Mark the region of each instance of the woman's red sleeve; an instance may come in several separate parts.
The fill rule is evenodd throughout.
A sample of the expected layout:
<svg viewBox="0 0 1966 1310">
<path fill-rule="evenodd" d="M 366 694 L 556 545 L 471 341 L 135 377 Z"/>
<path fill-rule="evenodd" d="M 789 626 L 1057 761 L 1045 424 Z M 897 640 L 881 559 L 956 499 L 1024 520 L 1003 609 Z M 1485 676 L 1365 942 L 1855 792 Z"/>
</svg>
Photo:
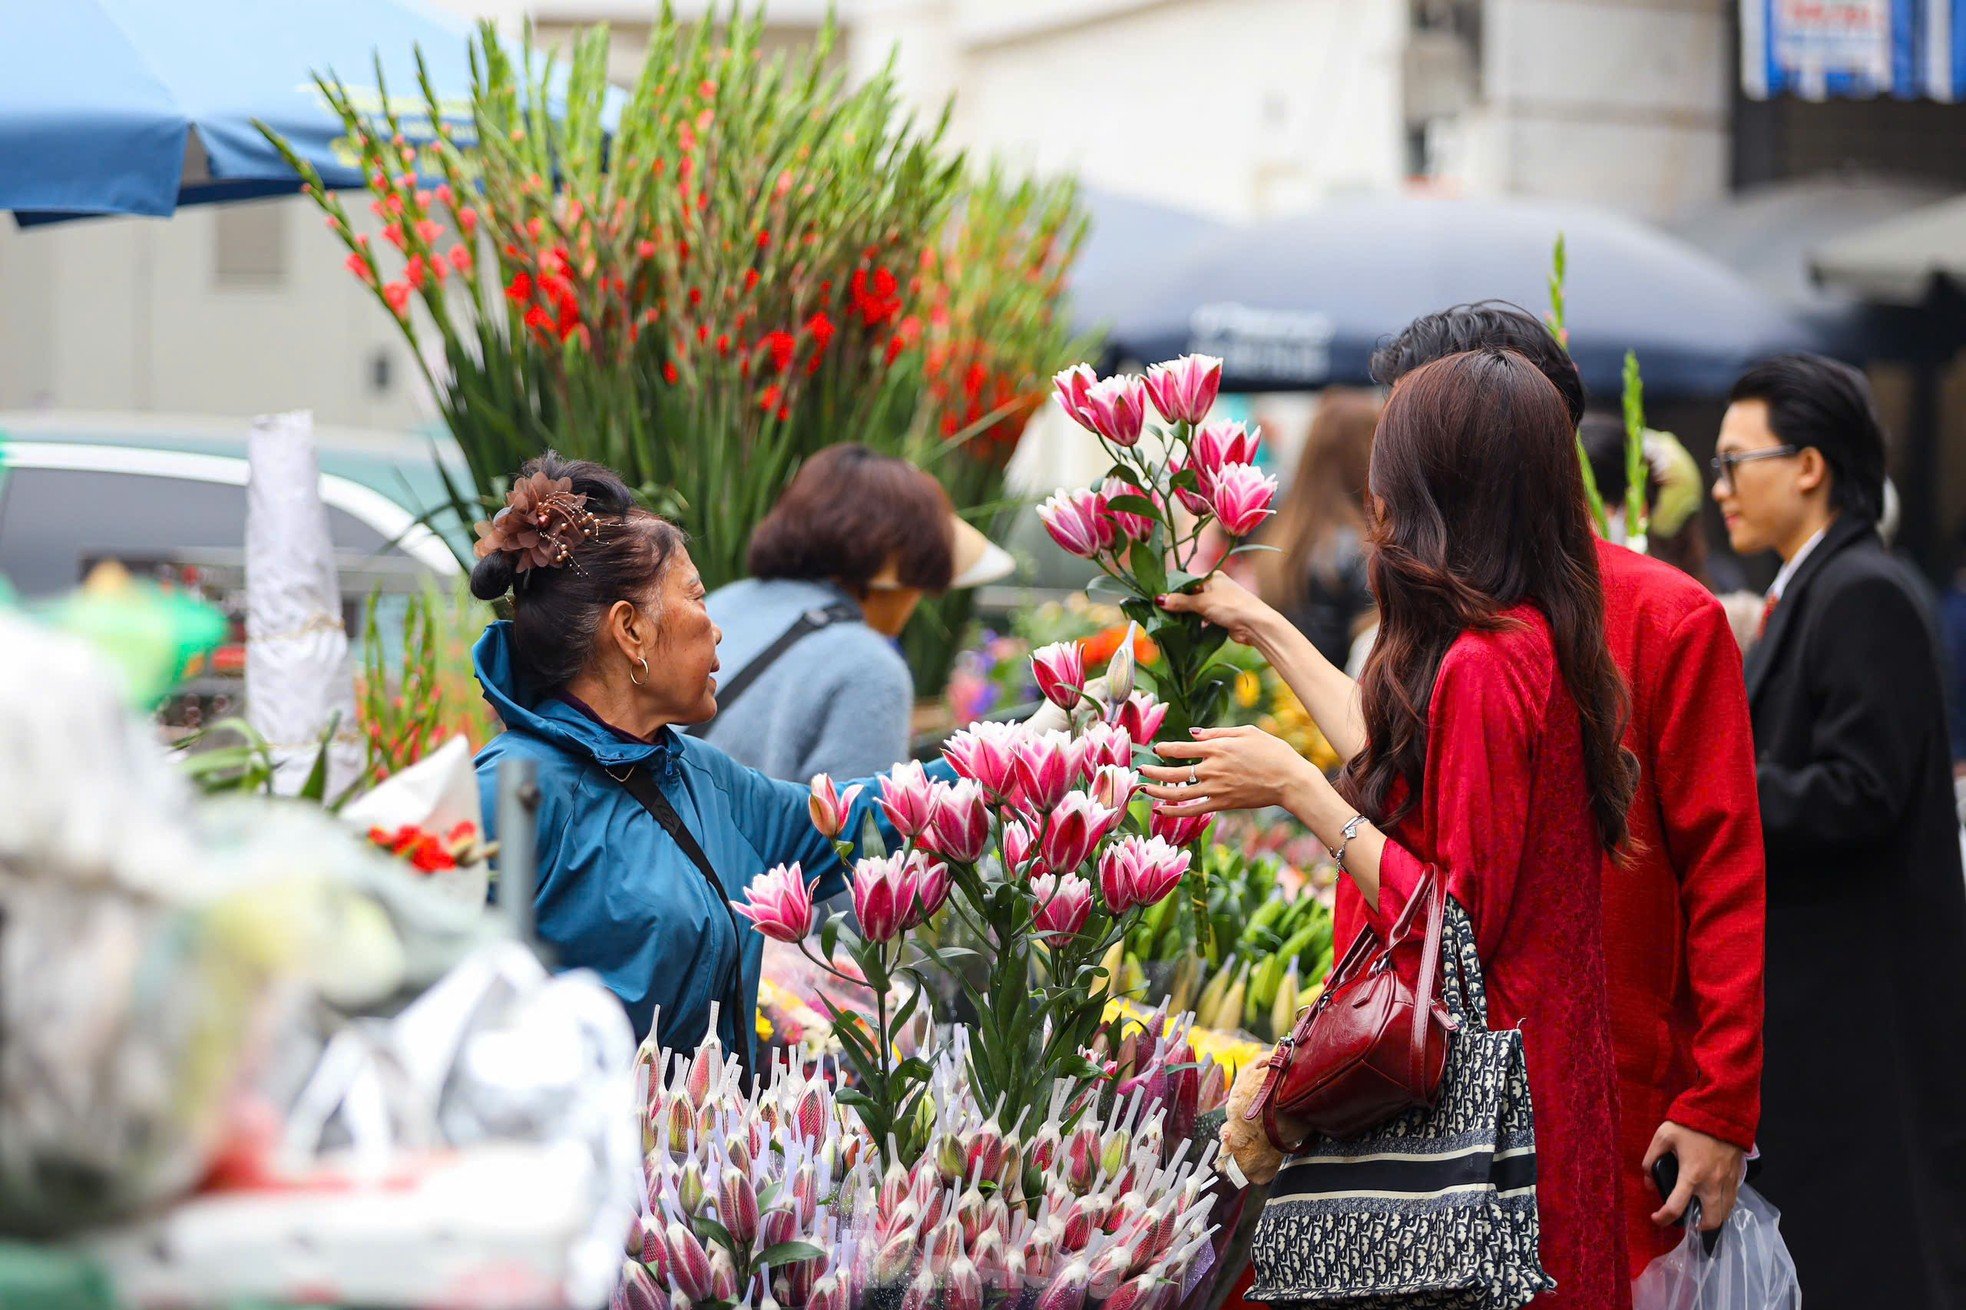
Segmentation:
<svg viewBox="0 0 1966 1310">
<path fill-rule="evenodd" d="M 1458 642 L 1444 658 L 1430 702 L 1428 720 L 1429 739 L 1421 813 L 1408 817 L 1401 829 L 1424 833 L 1447 890 L 1470 916 L 1480 955 L 1492 959 L 1512 899 L 1528 827 L 1532 752 L 1549 692 L 1534 685 L 1533 662 L 1509 657 L 1493 636 Z M 1390 928 L 1416 888 L 1427 862 L 1406 844 L 1389 837 L 1381 858 L 1379 902 L 1369 921 L 1382 934 Z"/>
</svg>

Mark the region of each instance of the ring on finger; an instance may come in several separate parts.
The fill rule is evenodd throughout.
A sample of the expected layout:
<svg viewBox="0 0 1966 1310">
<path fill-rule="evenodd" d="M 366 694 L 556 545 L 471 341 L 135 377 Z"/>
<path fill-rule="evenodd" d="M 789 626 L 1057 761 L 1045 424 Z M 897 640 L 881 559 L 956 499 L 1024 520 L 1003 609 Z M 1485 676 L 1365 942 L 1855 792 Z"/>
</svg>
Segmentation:
<svg viewBox="0 0 1966 1310">
<path fill-rule="evenodd" d="M 1186 781 L 1188 786 L 1192 787 L 1198 785 L 1199 780 L 1198 775 L 1198 765 L 1191 763 L 1190 772 Z"/>
</svg>

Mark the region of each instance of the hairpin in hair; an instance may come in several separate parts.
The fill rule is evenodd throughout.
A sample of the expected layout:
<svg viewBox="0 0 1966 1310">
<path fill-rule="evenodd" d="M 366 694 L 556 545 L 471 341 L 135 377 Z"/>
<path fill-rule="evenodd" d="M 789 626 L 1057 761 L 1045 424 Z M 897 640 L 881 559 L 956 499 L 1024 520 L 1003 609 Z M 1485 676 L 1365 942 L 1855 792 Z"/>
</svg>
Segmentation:
<svg viewBox="0 0 1966 1310">
<path fill-rule="evenodd" d="M 491 520 L 474 525 L 479 538 L 474 549 L 479 559 L 499 551 L 516 555 L 516 570 L 522 573 L 534 568 L 555 568 L 571 563 L 574 549 L 599 531 L 599 519 L 586 509 L 587 495 L 573 493 L 571 478 L 552 479 L 541 471 L 519 480 L 509 491 L 505 504 Z"/>
</svg>

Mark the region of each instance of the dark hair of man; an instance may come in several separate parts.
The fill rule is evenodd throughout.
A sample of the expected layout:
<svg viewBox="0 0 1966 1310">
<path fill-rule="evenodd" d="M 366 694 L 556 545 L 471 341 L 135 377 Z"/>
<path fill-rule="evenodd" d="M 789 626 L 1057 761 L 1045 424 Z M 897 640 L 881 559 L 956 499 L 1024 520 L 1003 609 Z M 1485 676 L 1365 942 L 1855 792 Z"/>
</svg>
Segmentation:
<svg viewBox="0 0 1966 1310">
<path fill-rule="evenodd" d="M 1885 473 L 1884 435 L 1865 377 L 1854 368 L 1823 356 L 1799 353 L 1774 356 L 1755 363 L 1737 380 L 1729 396 L 1729 404 L 1756 399 L 1767 405 L 1769 427 L 1781 442 L 1819 451 L 1831 470 L 1831 503 L 1837 511 L 1874 524 L 1882 514 Z"/>
<path fill-rule="evenodd" d="M 1499 299 L 1455 306 L 1421 316 L 1375 352 L 1369 365 L 1373 379 L 1388 388 L 1417 368 L 1450 355 L 1485 349 L 1507 349 L 1523 356 L 1556 387 L 1567 407 L 1573 427 L 1582 422 L 1587 399 L 1578 369 L 1566 349 L 1542 320 L 1520 306 Z"/>
</svg>

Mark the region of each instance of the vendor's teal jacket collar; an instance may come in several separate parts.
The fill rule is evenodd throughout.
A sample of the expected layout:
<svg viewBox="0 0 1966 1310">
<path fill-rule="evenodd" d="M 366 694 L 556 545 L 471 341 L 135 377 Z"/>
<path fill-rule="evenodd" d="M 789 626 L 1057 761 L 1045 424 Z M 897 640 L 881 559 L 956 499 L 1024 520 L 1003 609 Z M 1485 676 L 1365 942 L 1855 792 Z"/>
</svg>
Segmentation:
<svg viewBox="0 0 1966 1310">
<path fill-rule="evenodd" d="M 618 771 L 630 766 L 648 765 L 662 775 L 672 774 L 680 751 L 680 735 L 665 726 L 649 744 L 627 741 L 571 704 L 530 685 L 516 666 L 509 620 L 491 623 L 474 648 L 474 660 L 485 697 L 504 725 L 521 729 L 566 751 Z"/>
</svg>

